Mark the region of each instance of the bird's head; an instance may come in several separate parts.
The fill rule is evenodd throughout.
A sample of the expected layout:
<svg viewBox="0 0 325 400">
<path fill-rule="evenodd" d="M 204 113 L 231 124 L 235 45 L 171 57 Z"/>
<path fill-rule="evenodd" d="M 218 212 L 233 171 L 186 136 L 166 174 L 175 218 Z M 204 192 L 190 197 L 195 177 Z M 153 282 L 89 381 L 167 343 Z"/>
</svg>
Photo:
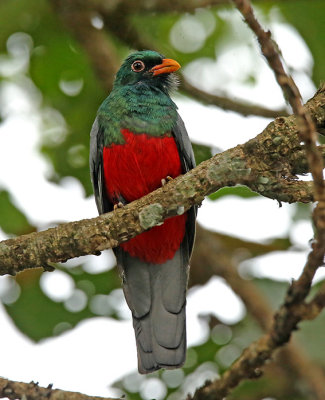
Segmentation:
<svg viewBox="0 0 325 400">
<path fill-rule="evenodd" d="M 131 54 L 123 63 L 116 76 L 114 87 L 144 83 L 150 86 L 158 87 L 166 91 L 168 91 L 174 86 L 176 82 L 175 78 L 170 74 L 176 71 L 180 68 L 180 64 L 174 60 L 165 58 L 157 52 L 149 50 L 144 51 L 139 51 Z"/>
</svg>

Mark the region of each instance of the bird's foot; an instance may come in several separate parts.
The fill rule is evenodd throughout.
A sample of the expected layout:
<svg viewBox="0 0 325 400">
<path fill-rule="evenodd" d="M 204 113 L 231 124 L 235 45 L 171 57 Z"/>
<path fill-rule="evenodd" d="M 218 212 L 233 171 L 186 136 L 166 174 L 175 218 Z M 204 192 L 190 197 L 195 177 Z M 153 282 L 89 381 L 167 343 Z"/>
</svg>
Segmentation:
<svg viewBox="0 0 325 400">
<path fill-rule="evenodd" d="M 118 209 L 119 208 L 123 208 L 124 206 L 124 205 L 120 200 L 118 203 L 114 204 L 114 211 Z"/>
<path fill-rule="evenodd" d="M 169 182 L 173 180 L 175 178 L 170 177 L 172 176 L 168 176 L 165 178 L 161 179 L 161 183 L 163 187 L 164 186 Z"/>
</svg>

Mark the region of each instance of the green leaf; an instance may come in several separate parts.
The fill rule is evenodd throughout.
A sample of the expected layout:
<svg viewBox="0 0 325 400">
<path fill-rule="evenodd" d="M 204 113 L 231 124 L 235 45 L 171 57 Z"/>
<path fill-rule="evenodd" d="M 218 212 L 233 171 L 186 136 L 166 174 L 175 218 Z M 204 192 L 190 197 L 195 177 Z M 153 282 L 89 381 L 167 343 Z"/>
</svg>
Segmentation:
<svg viewBox="0 0 325 400">
<path fill-rule="evenodd" d="M 3 231 L 8 234 L 20 235 L 29 233 L 35 231 L 35 227 L 32 226 L 28 221 L 25 215 L 13 204 L 8 191 L 4 190 L 0 190 L 0 226 Z"/>
<path fill-rule="evenodd" d="M 325 2 L 322 0 L 314 0 L 311 2 L 308 0 L 295 1 L 297 2 L 283 1 L 277 2 L 277 5 L 289 23 L 291 23 L 299 32 L 307 44 L 313 56 L 314 60 L 313 78 L 316 86 L 319 86 L 320 82 L 325 80 L 325 60 L 324 56 L 325 40 L 325 25 L 324 21 L 325 15 Z"/>
<path fill-rule="evenodd" d="M 275 310 L 283 303 L 285 296 L 287 290 L 289 286 L 289 282 L 278 281 L 274 281 L 270 279 L 266 278 L 261 278 L 259 279 L 255 278 L 253 282 L 257 286 L 260 291 L 266 298 L 274 310 Z"/>
<path fill-rule="evenodd" d="M 194 152 L 196 163 L 198 165 L 203 161 L 204 161 L 211 158 L 212 156 L 212 152 L 210 147 L 208 146 L 196 143 L 192 143 L 192 147 Z"/>
<path fill-rule="evenodd" d="M 238 185 L 234 187 L 225 187 L 220 189 L 216 192 L 209 195 L 209 199 L 212 200 L 216 200 L 222 197 L 231 195 L 236 196 L 243 198 L 248 198 L 257 197 L 260 195 L 255 192 L 254 192 L 246 186 Z"/>
<path fill-rule="evenodd" d="M 306 220 L 310 220 L 311 219 L 312 211 L 312 206 L 311 204 L 297 203 L 295 204 L 294 205 L 294 213 L 292 219 L 294 221 Z"/>
<path fill-rule="evenodd" d="M 91 305 L 97 295 L 108 295 L 114 290 L 120 287 L 120 280 L 115 269 L 110 270 L 99 274 L 90 274 L 86 272 L 80 267 L 70 269 L 63 269 L 74 281 L 76 289 L 82 290 L 85 294 L 87 298 L 87 305 L 80 311 L 76 312 L 72 312 L 68 310 L 63 302 L 56 302 L 49 298 L 42 290 L 40 284 L 40 278 L 44 272 L 40 269 L 30 270 L 25 271 L 17 275 L 16 280 L 20 287 L 21 291 L 19 298 L 13 303 L 5 306 L 8 313 L 19 330 L 33 340 L 38 341 L 45 338 L 54 336 L 61 333 L 62 327 L 68 329 L 72 328 L 81 321 L 88 318 L 104 315 L 109 317 L 118 318 L 118 309 L 113 305 L 107 307 L 107 309 L 100 313 L 94 313 L 94 309 Z"/>
</svg>

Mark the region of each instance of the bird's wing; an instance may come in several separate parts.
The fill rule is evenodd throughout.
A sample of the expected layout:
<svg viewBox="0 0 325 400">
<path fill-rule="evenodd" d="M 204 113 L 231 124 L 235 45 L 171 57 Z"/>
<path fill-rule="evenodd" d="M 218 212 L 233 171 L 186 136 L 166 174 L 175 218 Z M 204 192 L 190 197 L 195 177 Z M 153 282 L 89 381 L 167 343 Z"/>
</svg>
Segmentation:
<svg viewBox="0 0 325 400">
<path fill-rule="evenodd" d="M 103 163 L 103 151 L 104 143 L 103 134 L 104 132 L 102 128 L 99 123 L 98 118 L 96 118 L 92 127 L 90 135 L 90 154 L 89 158 L 90 164 L 90 169 L 91 179 L 93 187 L 96 203 L 99 214 L 102 214 L 113 210 L 113 203 L 110 202 L 106 193 L 104 178 Z"/>
<path fill-rule="evenodd" d="M 178 149 L 181 160 L 182 168 L 184 173 L 188 172 L 189 170 L 194 168 L 196 165 L 195 159 L 191 143 L 186 129 L 182 118 L 178 115 L 177 121 L 175 125 L 172 130 L 172 133 L 175 139 Z"/>
<path fill-rule="evenodd" d="M 179 154 L 181 160 L 182 170 L 184 174 L 196 166 L 195 158 L 190 140 L 182 118 L 178 115 L 177 121 L 172 131 L 174 137 L 177 145 Z M 187 213 L 186 233 L 185 237 L 188 243 L 188 247 L 189 255 L 191 254 L 193 247 L 194 240 L 195 234 L 195 221 L 197 213 L 197 206 L 193 206 Z"/>
</svg>

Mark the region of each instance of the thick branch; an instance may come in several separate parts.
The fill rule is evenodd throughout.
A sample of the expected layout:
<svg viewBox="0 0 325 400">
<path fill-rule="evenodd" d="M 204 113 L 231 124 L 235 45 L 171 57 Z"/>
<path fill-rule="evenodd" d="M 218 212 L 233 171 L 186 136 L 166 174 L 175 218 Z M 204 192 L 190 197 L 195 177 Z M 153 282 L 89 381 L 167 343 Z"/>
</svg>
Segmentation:
<svg viewBox="0 0 325 400">
<path fill-rule="evenodd" d="M 71 392 L 58 389 L 52 389 L 52 385 L 49 385 L 47 388 L 41 387 L 36 383 L 32 382 L 28 384 L 21 382 L 11 381 L 0 377 L 0 398 L 7 398 L 11 400 L 21 399 L 22 400 L 67 400 L 116 400 L 118 399 L 100 397 L 96 396 L 89 396 L 76 392 Z"/>
<path fill-rule="evenodd" d="M 154 192 L 116 211 L 93 219 L 67 223 L 43 232 L 34 233 L 0 242 L 0 274 L 14 274 L 24 269 L 47 265 L 52 262 L 63 262 L 71 258 L 87 254 L 96 254 L 105 249 L 114 247 L 153 226 L 162 223 L 166 218 L 180 214 L 195 204 L 200 204 L 205 196 L 225 186 L 232 186 L 236 184 L 245 184 L 262 195 L 285 202 L 312 201 L 312 196 L 307 195 L 309 184 L 306 185 L 306 193 L 300 190 L 297 195 L 296 185 L 304 185 L 290 179 L 277 180 L 276 176 L 289 176 L 291 167 L 290 155 L 302 148 L 297 134 L 297 126 L 295 116 L 279 118 L 269 125 L 260 135 L 246 143 L 216 155 L 185 175 L 181 176 Z M 319 125 L 325 125 L 325 110 L 321 105 L 325 105 L 325 85 L 306 105 Z M 286 184 L 286 192 L 282 191 Z M 320 106 L 315 108 L 315 102 Z"/>
<path fill-rule="evenodd" d="M 304 174 L 310 171 L 306 157 L 306 154 L 304 149 L 301 150 L 294 153 L 292 160 L 292 172 L 294 175 L 297 174 Z M 325 161 L 325 145 L 320 145 L 319 144 L 318 149 L 321 153 L 323 160 L 324 163 Z"/>
</svg>

